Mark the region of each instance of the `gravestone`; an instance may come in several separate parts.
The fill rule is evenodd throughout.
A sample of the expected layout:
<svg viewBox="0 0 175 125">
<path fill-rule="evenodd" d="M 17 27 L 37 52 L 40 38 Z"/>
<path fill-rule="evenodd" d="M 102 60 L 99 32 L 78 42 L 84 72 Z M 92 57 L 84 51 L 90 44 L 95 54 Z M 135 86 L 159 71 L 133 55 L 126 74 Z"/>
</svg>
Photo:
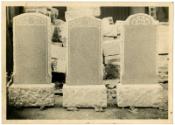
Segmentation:
<svg viewBox="0 0 175 125">
<path fill-rule="evenodd" d="M 160 106 L 162 99 L 162 88 L 158 83 L 158 81 L 156 73 L 156 65 L 157 58 L 156 54 L 157 48 L 157 22 L 150 16 L 146 14 L 137 14 L 130 16 L 126 21 L 124 25 L 124 42 L 122 45 L 122 65 L 121 80 L 121 84 L 118 85 L 117 94 L 117 102 L 119 106 L 124 107 L 128 106 L 149 107 L 156 107 Z"/>
<path fill-rule="evenodd" d="M 68 56 L 67 54 L 68 60 L 66 81 L 66 85 L 64 85 L 63 90 L 63 106 L 66 107 L 100 107 L 106 107 L 107 105 L 107 100 L 106 89 L 102 81 L 102 60 L 101 39 L 101 21 L 93 17 L 89 17 L 87 16 L 83 17 L 77 18 L 68 22 Z"/>
<path fill-rule="evenodd" d="M 13 29 L 14 53 L 14 81 L 13 85 L 9 88 L 9 94 L 10 102 L 12 105 L 19 106 L 49 106 L 54 104 L 54 86 L 51 82 L 51 77 L 50 54 L 50 25 L 51 23 L 50 18 L 44 15 L 37 13 L 25 13 L 14 17 L 13 22 Z"/>
</svg>

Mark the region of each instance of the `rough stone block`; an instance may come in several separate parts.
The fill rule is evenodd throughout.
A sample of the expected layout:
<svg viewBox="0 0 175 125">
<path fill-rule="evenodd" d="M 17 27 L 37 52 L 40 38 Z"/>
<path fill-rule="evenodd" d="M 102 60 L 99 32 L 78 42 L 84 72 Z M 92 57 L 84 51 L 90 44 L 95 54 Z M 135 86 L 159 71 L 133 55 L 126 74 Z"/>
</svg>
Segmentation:
<svg viewBox="0 0 175 125">
<path fill-rule="evenodd" d="M 158 38 L 157 36 L 158 41 L 157 39 L 158 42 L 157 51 L 159 53 L 168 53 L 169 51 L 169 43 L 168 45 L 169 41 L 168 43 L 169 39 L 169 25 L 167 24 L 161 24 L 159 25 L 158 25 L 157 29 L 158 35 L 157 33 Z"/>
<path fill-rule="evenodd" d="M 66 21 L 68 21 L 79 17 L 86 16 L 99 16 L 101 11 L 100 12 L 100 8 L 98 7 L 86 7 L 84 8 L 85 7 L 81 8 L 76 9 L 78 8 L 67 7 L 67 10 L 65 14 Z"/>
<path fill-rule="evenodd" d="M 63 107 L 107 107 L 107 91 L 105 86 L 103 85 L 64 85 L 63 88 Z"/>
<path fill-rule="evenodd" d="M 37 106 L 54 106 L 55 101 L 54 98 L 54 84 L 12 84 L 8 89 L 9 105 L 14 106 L 26 107 Z"/>
<path fill-rule="evenodd" d="M 107 89 L 107 102 L 109 106 L 112 105 L 110 106 L 115 105 L 117 104 L 116 99 L 117 98 L 116 95 L 116 89 Z"/>
<path fill-rule="evenodd" d="M 127 84 L 121 85 L 123 84 L 118 84 L 117 89 L 117 103 L 119 107 L 126 107 L 130 106 L 137 107 L 161 107 L 161 106 L 163 103 L 163 89 L 161 85 L 157 84 L 143 84 L 141 85 L 137 84 L 125 85 Z"/>
<path fill-rule="evenodd" d="M 158 60 L 157 64 L 158 64 L 157 68 L 157 72 L 159 77 L 158 76 L 159 80 L 158 78 L 159 82 L 163 83 L 168 82 L 168 62 L 169 58 L 168 60 L 168 54 L 166 55 L 160 55 L 158 56 Z"/>
<path fill-rule="evenodd" d="M 106 61 L 103 63 L 107 64 L 120 65 L 120 55 L 114 55 L 112 56 L 108 56 L 104 57 L 104 61 Z"/>
<path fill-rule="evenodd" d="M 103 42 L 102 47 L 104 56 L 106 56 L 119 55 L 120 53 L 120 45 L 121 41 L 116 39 L 112 40 L 105 40 L 107 41 Z"/>
</svg>

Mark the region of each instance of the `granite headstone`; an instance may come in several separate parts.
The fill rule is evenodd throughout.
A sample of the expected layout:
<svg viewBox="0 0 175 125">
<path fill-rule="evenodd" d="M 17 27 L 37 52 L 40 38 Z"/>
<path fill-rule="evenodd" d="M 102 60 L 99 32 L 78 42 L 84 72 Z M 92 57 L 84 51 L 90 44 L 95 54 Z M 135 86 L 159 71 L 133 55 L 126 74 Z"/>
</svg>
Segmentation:
<svg viewBox="0 0 175 125">
<path fill-rule="evenodd" d="M 67 84 L 76 85 L 98 85 L 102 83 L 101 67 L 102 63 L 101 48 L 100 43 L 101 45 L 101 36 L 100 23 L 97 19 L 89 17 L 82 17 L 71 21 L 68 25 L 68 40 L 68 65 L 67 80 Z"/>
<path fill-rule="evenodd" d="M 50 34 L 49 27 L 49 19 L 47 16 L 37 13 L 25 13 L 14 18 L 14 27 L 13 31 L 14 39 L 14 74 L 14 83 L 25 84 L 37 84 L 50 83 L 51 81 L 50 67 L 49 60 L 49 56 L 50 52 L 49 51 L 50 46 L 49 48 L 50 42 L 49 44 L 50 37 L 49 39 Z"/>
<path fill-rule="evenodd" d="M 123 70 L 124 70 L 122 74 L 123 75 L 122 79 L 122 83 L 125 84 L 143 84 L 156 83 L 157 78 L 156 73 L 156 49 L 157 51 L 156 44 L 156 25 L 154 25 L 154 21 L 150 18 L 148 16 L 142 15 L 138 15 L 133 17 L 132 17 L 127 20 L 128 24 L 127 23 L 124 27 L 124 34 L 125 34 L 124 38 L 123 51 L 124 51 L 123 56 Z"/>
</svg>

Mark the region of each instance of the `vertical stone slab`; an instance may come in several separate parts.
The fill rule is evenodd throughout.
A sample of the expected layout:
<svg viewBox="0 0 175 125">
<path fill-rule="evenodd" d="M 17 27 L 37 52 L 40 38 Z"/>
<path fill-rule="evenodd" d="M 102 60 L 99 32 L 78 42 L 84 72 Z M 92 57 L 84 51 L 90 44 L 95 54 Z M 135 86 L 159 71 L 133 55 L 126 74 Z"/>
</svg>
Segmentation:
<svg viewBox="0 0 175 125">
<path fill-rule="evenodd" d="M 14 52 L 14 82 L 12 86 L 10 86 L 9 91 L 9 104 L 15 106 L 53 106 L 54 104 L 54 86 L 51 82 L 51 77 L 50 54 L 50 28 L 51 20 L 47 16 L 37 13 L 25 13 L 14 17 L 13 22 L 13 30 Z"/>
<path fill-rule="evenodd" d="M 156 50 L 157 52 L 156 43 L 157 36 L 156 35 L 157 31 L 157 27 L 154 23 L 154 19 L 153 21 L 152 18 L 147 15 L 142 14 L 140 15 L 133 15 L 125 21 L 129 23 L 124 26 L 125 32 L 124 43 L 123 50 L 124 48 L 123 59 L 124 57 L 123 67 L 124 69 L 122 81 L 123 84 L 142 84 L 146 83 L 147 84 L 152 83 L 156 83 L 157 78 L 156 75 Z"/>
<path fill-rule="evenodd" d="M 96 85 L 102 84 L 101 67 L 102 62 L 101 49 L 101 29 L 100 21 L 94 18 L 88 17 L 83 17 L 70 21 L 68 25 L 68 65 L 67 80 L 67 84 L 76 85 L 93 85 L 98 84 Z"/>
<path fill-rule="evenodd" d="M 75 19 L 68 22 L 68 66 L 66 80 L 66 84 L 63 88 L 63 106 L 66 107 L 96 107 L 94 106 L 106 107 L 107 103 L 105 86 L 103 85 L 102 78 L 102 72 L 101 74 L 102 66 L 102 60 L 101 39 L 101 21 L 93 17 L 83 16 L 85 17 L 80 17 Z M 93 94 L 93 98 L 92 96 L 92 92 Z M 88 99 L 92 98 L 94 99 Z"/>
<path fill-rule="evenodd" d="M 46 83 L 46 84 L 51 82 L 51 77 L 50 70 L 51 72 L 49 59 L 50 55 L 49 57 L 50 52 L 49 51 L 50 45 L 49 26 L 50 21 L 48 17 L 41 14 L 31 13 L 25 13 L 14 18 L 13 31 L 14 39 L 13 37 L 14 45 L 14 83 L 17 84 L 41 84 Z"/>
<path fill-rule="evenodd" d="M 74 19 L 78 17 L 89 16 L 94 16 L 92 17 L 99 16 L 100 16 L 100 8 L 98 7 L 84 7 L 86 6 L 82 7 L 83 6 L 79 7 L 75 6 L 77 7 L 67 7 L 67 12 L 66 10 L 65 17 L 66 21 L 68 21 Z"/>
<path fill-rule="evenodd" d="M 118 105 L 122 107 L 129 106 L 150 107 L 148 106 L 154 107 L 159 106 L 161 102 L 162 93 L 162 89 L 160 85 L 155 83 L 158 83 L 156 73 L 156 63 L 157 59 L 156 55 L 157 47 L 157 22 L 150 16 L 146 14 L 137 14 L 130 16 L 126 21 L 124 27 L 124 42 L 122 46 L 123 52 L 121 52 L 122 54 L 122 68 L 121 85 L 118 86 L 117 92 L 118 98 L 117 96 Z"/>
</svg>

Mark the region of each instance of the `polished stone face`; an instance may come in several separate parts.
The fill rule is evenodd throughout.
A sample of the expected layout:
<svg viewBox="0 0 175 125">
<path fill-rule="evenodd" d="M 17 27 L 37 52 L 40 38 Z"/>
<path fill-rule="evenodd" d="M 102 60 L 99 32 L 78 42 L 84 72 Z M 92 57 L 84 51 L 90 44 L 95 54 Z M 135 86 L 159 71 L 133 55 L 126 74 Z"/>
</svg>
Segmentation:
<svg viewBox="0 0 175 125">
<path fill-rule="evenodd" d="M 69 29 L 68 52 L 68 74 L 67 83 L 73 85 L 89 85 L 102 84 L 101 67 L 101 44 L 101 39 L 100 22 L 96 19 L 95 18 L 91 19 L 90 17 L 82 17 L 69 22 Z"/>
<path fill-rule="evenodd" d="M 14 70 L 15 74 L 14 79 L 14 83 L 25 84 L 37 84 L 50 83 L 49 68 L 50 68 L 48 64 L 49 57 L 48 46 L 49 42 L 48 39 L 49 35 L 48 27 L 49 21 L 47 17 L 43 15 L 39 15 L 39 16 L 35 14 L 34 15 L 30 14 L 23 14 L 15 18 L 14 23 L 14 65 L 15 69 Z"/>
<path fill-rule="evenodd" d="M 127 25 L 123 28 L 125 28 L 125 36 L 123 49 L 124 49 L 123 57 L 124 59 L 123 66 L 124 70 L 122 79 L 122 83 L 125 84 L 142 84 L 146 83 L 147 84 L 152 83 L 156 83 L 156 26 L 154 25 Z"/>
</svg>

